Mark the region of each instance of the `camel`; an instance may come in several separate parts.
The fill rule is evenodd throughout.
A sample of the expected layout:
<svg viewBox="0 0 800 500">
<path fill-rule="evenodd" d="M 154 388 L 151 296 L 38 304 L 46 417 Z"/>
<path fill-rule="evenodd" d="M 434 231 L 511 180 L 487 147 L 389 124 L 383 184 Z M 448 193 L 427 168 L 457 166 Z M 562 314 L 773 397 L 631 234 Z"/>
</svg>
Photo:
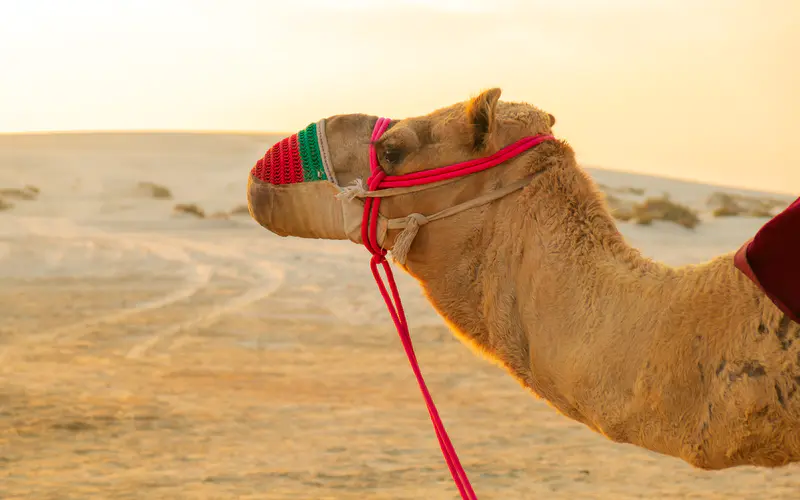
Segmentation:
<svg viewBox="0 0 800 500">
<path fill-rule="evenodd" d="M 800 326 L 734 264 L 735 253 L 726 253 L 701 264 L 671 267 L 646 257 L 626 242 L 618 230 L 602 192 L 577 162 L 573 148 L 564 140 L 545 141 L 495 168 L 382 199 L 380 245 L 392 254 L 411 222 L 408 213 L 433 214 L 488 194 L 521 179 L 530 179 L 519 189 L 438 220 L 417 220 L 412 242 L 406 241 L 397 265 L 419 282 L 427 299 L 463 343 L 499 365 L 535 396 L 545 399 L 556 411 L 617 443 L 626 443 L 680 459 L 700 469 L 717 470 L 744 465 L 778 467 L 800 460 Z M 247 202 L 253 219 L 280 236 L 353 240 L 359 244 L 363 200 L 356 189 L 370 174 L 368 151 L 377 117 L 364 114 L 330 116 L 303 131 L 299 137 L 275 146 L 265 158 L 284 159 L 296 175 L 268 169 L 262 161 L 250 171 Z M 402 175 L 487 156 L 525 136 L 553 133 L 554 116 L 527 103 L 500 101 L 501 89 L 491 88 L 474 97 L 424 115 L 397 120 L 373 143 L 381 169 L 390 175 Z M 291 163 L 291 147 L 307 157 L 309 148 L 318 148 L 322 159 L 310 173 Z"/>
</svg>

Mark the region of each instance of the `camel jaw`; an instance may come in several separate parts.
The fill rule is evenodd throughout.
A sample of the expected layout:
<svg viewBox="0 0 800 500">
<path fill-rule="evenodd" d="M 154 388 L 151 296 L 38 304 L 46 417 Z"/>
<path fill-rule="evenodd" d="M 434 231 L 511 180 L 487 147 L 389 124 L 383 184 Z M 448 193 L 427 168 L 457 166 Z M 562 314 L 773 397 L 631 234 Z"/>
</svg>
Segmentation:
<svg viewBox="0 0 800 500">
<path fill-rule="evenodd" d="M 247 198 L 251 216 L 263 227 L 275 234 L 284 237 L 291 236 L 295 237 L 339 240 L 348 239 L 345 228 L 342 202 L 335 197 L 339 189 L 331 183 L 326 181 L 319 182 L 281 185 L 270 184 L 251 175 L 248 181 Z"/>
</svg>

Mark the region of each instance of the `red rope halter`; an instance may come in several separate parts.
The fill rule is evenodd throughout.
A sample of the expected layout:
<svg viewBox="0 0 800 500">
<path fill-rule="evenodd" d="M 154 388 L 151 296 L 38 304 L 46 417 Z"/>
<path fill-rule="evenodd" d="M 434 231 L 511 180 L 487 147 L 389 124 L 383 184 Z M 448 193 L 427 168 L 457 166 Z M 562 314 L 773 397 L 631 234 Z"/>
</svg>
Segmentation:
<svg viewBox="0 0 800 500">
<path fill-rule="evenodd" d="M 372 255 L 370 266 L 373 275 L 395 325 L 427 406 L 443 454 L 451 474 L 463 500 L 477 500 L 477 497 L 461 464 L 426 385 L 417 361 L 410 336 L 407 322 L 397 286 L 389 264 L 386 258 L 387 251 L 379 246 L 377 239 L 378 217 L 381 197 L 366 197 L 361 228 L 362 242 Z M 493 155 L 435 169 L 396 176 L 389 176 L 380 168 L 375 147 L 375 143 L 389 127 L 390 120 L 386 118 L 379 118 L 373 130 L 369 150 L 371 175 L 368 180 L 368 190 L 375 191 L 381 189 L 413 186 L 432 183 L 464 176 L 490 168 L 518 155 L 545 141 L 555 139 L 550 135 L 540 135 L 526 137 L 502 149 Z M 378 265 L 383 267 L 389 286 L 388 290 L 379 272 Z"/>
</svg>

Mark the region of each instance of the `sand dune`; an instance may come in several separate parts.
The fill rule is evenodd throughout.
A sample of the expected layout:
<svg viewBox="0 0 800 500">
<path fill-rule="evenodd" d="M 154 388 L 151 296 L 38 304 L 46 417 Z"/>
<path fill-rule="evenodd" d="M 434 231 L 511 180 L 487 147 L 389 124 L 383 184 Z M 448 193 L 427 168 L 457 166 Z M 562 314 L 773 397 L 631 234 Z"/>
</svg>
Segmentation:
<svg viewBox="0 0 800 500">
<path fill-rule="evenodd" d="M 243 210 L 247 169 L 279 136 L 219 134 L 42 134 L 0 136 L 0 189 L 39 188 L 35 197 L 0 197 L 12 206 L 0 213 L 0 498 L 212 498 L 447 499 L 456 498 L 421 398 L 370 273 L 366 252 L 352 243 L 281 239 L 258 227 Z M 453 339 L 409 276 L 398 276 L 421 365 L 454 443 L 481 499 L 538 498 L 796 498 L 800 482 L 796 466 L 771 471 L 750 468 L 704 473 L 676 460 L 607 441 L 534 399 L 498 368 L 477 357 Z M 634 202 L 663 195 L 696 211 L 699 222 L 693 229 L 655 219 L 650 225 L 619 222 L 623 234 L 646 254 L 674 265 L 697 262 L 736 248 L 766 221 L 758 217 L 715 217 L 707 200 L 716 192 L 792 201 L 795 196 L 757 193 L 592 168 L 591 174 L 617 197 Z M 207 218 L 176 213 L 177 205 L 197 205 Z"/>
</svg>

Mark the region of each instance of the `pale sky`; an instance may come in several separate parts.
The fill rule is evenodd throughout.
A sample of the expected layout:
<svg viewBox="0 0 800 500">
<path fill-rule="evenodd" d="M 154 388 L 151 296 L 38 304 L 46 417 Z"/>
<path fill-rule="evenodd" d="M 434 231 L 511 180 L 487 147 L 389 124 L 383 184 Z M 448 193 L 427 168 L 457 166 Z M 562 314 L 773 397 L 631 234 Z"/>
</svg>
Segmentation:
<svg viewBox="0 0 800 500">
<path fill-rule="evenodd" d="M 337 113 L 362 112 L 398 118 L 421 114 L 463 99 L 493 85 L 504 88 L 504 99 L 528 101 L 557 116 L 556 134 L 568 140 L 586 165 L 800 194 L 800 63 L 800 0 L 462 0 L 129 0 L 0 0 L 0 132 L 83 130 L 216 130 L 293 132 L 322 117 Z"/>
</svg>

